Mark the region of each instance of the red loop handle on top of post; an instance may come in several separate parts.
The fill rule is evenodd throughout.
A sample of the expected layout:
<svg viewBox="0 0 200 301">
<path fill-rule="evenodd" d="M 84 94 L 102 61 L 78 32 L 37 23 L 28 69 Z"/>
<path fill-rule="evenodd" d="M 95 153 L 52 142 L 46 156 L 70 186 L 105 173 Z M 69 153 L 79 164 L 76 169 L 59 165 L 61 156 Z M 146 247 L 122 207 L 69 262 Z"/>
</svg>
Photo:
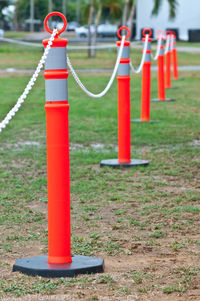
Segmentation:
<svg viewBox="0 0 200 301">
<path fill-rule="evenodd" d="M 51 12 L 53 13 L 49 13 L 46 17 L 44 21 L 44 25 L 46 30 L 51 34 L 54 32 L 49 28 L 47 23 L 49 18 L 53 16 L 57 16 L 61 17 L 64 23 L 64 24 L 62 29 L 58 31 L 57 36 L 59 35 L 63 32 L 64 32 L 67 26 L 67 20 L 66 18 L 62 13 L 58 12 Z"/>
<path fill-rule="evenodd" d="M 176 39 L 176 35 L 175 31 L 171 31 L 171 33 Z"/>
<path fill-rule="evenodd" d="M 171 35 L 172 32 L 168 30 L 167 32 L 166 30 L 166 36 L 169 35 Z"/>
<path fill-rule="evenodd" d="M 122 35 L 121 37 L 120 33 L 122 30 L 127 30 L 127 34 L 125 38 L 126 40 L 130 35 L 130 31 L 128 27 L 124 26 L 123 26 L 119 28 L 117 32 L 118 37 L 121 39 L 122 39 Z"/>
<path fill-rule="evenodd" d="M 142 32 L 142 33 L 144 37 L 148 34 L 149 36 L 150 38 L 152 35 L 152 30 L 149 28 L 145 28 Z M 148 33 L 147 32 L 148 30 Z"/>
<path fill-rule="evenodd" d="M 163 37 L 164 37 L 164 31 L 161 29 L 160 28 L 157 32 L 157 39 L 161 38 L 160 37 L 160 36 Z"/>
</svg>

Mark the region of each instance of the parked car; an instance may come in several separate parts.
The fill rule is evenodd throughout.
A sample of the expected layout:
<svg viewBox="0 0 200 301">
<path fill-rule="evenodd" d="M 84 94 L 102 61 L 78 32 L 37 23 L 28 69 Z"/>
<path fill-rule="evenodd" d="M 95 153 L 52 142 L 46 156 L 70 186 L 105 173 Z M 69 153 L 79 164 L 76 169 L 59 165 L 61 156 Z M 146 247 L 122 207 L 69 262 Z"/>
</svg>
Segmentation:
<svg viewBox="0 0 200 301">
<path fill-rule="evenodd" d="M 97 29 L 97 32 L 98 36 L 103 37 L 115 37 L 117 33 L 118 27 L 117 25 L 107 24 L 100 24 Z"/>
<path fill-rule="evenodd" d="M 79 25 L 78 22 L 72 21 L 73 22 L 68 22 L 67 27 L 67 31 L 75 31 L 77 27 L 78 29 Z"/>
<path fill-rule="evenodd" d="M 117 25 L 107 24 L 100 24 L 97 28 L 97 36 L 102 37 L 115 37 L 117 33 L 118 27 Z M 86 38 L 88 35 L 88 25 L 84 26 L 82 26 L 75 29 L 75 35 L 81 38 Z M 93 23 L 91 26 L 91 34 L 93 35 L 95 31 L 95 26 Z"/>
<path fill-rule="evenodd" d="M 84 38 L 86 38 L 88 35 L 88 25 L 84 25 L 86 26 L 82 26 L 75 29 L 75 33 L 77 37 Z M 95 25 L 92 24 L 90 27 L 91 33 L 93 35 L 95 31 Z"/>
<path fill-rule="evenodd" d="M 52 21 L 51 24 L 50 28 L 53 28 L 51 27 L 58 29 L 56 30 L 61 30 L 63 28 L 64 24 L 63 22 Z"/>
</svg>

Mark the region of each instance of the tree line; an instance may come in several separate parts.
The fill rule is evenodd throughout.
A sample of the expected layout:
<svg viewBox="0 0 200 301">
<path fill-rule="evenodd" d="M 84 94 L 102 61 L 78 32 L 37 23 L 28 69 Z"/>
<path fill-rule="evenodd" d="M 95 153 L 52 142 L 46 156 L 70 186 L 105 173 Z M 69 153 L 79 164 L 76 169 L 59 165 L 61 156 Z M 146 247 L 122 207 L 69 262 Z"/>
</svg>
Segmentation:
<svg viewBox="0 0 200 301">
<path fill-rule="evenodd" d="M 24 23 L 24 21 L 30 18 L 31 2 L 34 4 L 34 19 L 43 21 L 49 10 L 54 11 L 60 11 L 66 14 L 68 21 L 76 21 L 81 24 L 90 24 L 94 23 L 97 25 L 102 21 L 108 20 L 113 23 L 119 22 L 120 24 L 124 26 L 128 24 L 131 30 L 132 30 L 134 18 L 135 18 L 136 6 L 138 0 L 0 0 L 0 18 L 5 21 L 5 16 L 1 10 L 11 4 L 15 6 L 15 12 L 13 16 L 13 22 L 15 29 L 18 29 L 19 25 Z M 168 1 L 169 5 L 169 17 L 172 18 L 175 16 L 177 1 L 175 0 L 154 0 L 154 6 L 151 14 L 157 14 L 162 3 L 162 1 Z"/>
</svg>

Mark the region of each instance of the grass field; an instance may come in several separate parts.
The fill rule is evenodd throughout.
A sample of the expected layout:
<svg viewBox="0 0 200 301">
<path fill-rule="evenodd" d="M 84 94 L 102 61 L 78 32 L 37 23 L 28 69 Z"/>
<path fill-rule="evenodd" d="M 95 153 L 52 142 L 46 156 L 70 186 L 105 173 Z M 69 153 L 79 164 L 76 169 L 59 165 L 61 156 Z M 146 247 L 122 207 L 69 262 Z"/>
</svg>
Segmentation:
<svg viewBox="0 0 200 301">
<path fill-rule="evenodd" d="M 44 80 L 41 76 L 20 110 L 1 134 L 0 157 L 0 206 L 1 210 L 0 223 L 1 240 L 0 245 L 0 300 L 79 300 L 184 301 L 200 300 L 200 266 L 199 261 L 200 249 L 200 133 L 199 129 L 200 119 L 200 96 L 199 92 L 200 72 L 180 73 L 181 80 L 172 83 L 177 89 L 167 90 L 167 96 L 176 98 L 176 102 L 162 103 L 151 103 L 151 119 L 162 121 L 158 123 L 132 123 L 132 158 L 151 160 L 149 167 L 125 169 L 100 168 L 99 164 L 102 159 L 117 158 L 117 85 L 116 80 L 106 96 L 98 100 L 90 99 L 78 88 L 71 75 L 68 80 L 70 109 L 69 114 L 70 143 L 72 240 L 72 253 L 105 258 L 105 273 L 101 274 L 79 276 L 75 278 L 48 279 L 33 277 L 11 272 L 13 263 L 19 258 L 47 254 L 47 201 L 45 111 Z M 1 99 L 0 106 L 0 121 L 15 103 L 30 78 L 23 75 L 1 75 L 0 84 Z M 12 59 L 12 63 L 9 67 L 18 66 L 23 62 L 23 68 L 34 68 L 41 54 L 39 50 L 19 52 L 18 47 L 14 47 L 8 55 L 1 50 L 9 45 L 1 45 L 0 69 L 7 67 L 6 60 Z M 140 118 L 140 102 L 141 76 L 133 76 L 131 83 L 131 118 Z M 109 74 L 80 75 L 87 88 L 94 92 L 102 91 L 108 82 Z M 115 53 L 99 52 L 98 58 L 93 61 L 96 66 L 113 67 L 115 59 Z M 180 54 L 179 58 L 182 63 L 198 64 L 199 55 Z M 91 60 L 90 64 L 76 54 L 71 54 L 75 62 L 79 59 L 79 66 L 89 68 L 93 65 Z M 156 73 L 152 73 L 152 98 L 157 96 Z"/>
</svg>

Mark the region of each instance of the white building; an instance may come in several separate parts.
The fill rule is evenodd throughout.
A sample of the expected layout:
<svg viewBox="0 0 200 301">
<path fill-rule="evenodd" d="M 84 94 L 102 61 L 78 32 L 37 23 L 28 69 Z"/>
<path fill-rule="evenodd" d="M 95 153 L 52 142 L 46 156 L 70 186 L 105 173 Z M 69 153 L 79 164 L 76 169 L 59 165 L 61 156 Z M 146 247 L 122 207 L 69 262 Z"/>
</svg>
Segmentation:
<svg viewBox="0 0 200 301">
<path fill-rule="evenodd" d="M 154 4 L 154 0 L 137 0 L 137 6 L 136 27 L 137 33 L 136 38 L 139 39 L 141 38 L 141 30 L 146 27 L 153 29 L 155 38 L 157 30 L 162 29 L 164 30 L 169 29 L 176 29 L 181 40 L 189 40 L 189 31 L 194 29 L 200 31 L 200 0 L 177 0 L 178 3 L 176 11 L 176 15 L 175 19 L 171 20 L 169 18 L 169 5 L 167 0 L 163 0 L 159 11 L 157 15 L 152 16 L 152 11 Z"/>
</svg>

